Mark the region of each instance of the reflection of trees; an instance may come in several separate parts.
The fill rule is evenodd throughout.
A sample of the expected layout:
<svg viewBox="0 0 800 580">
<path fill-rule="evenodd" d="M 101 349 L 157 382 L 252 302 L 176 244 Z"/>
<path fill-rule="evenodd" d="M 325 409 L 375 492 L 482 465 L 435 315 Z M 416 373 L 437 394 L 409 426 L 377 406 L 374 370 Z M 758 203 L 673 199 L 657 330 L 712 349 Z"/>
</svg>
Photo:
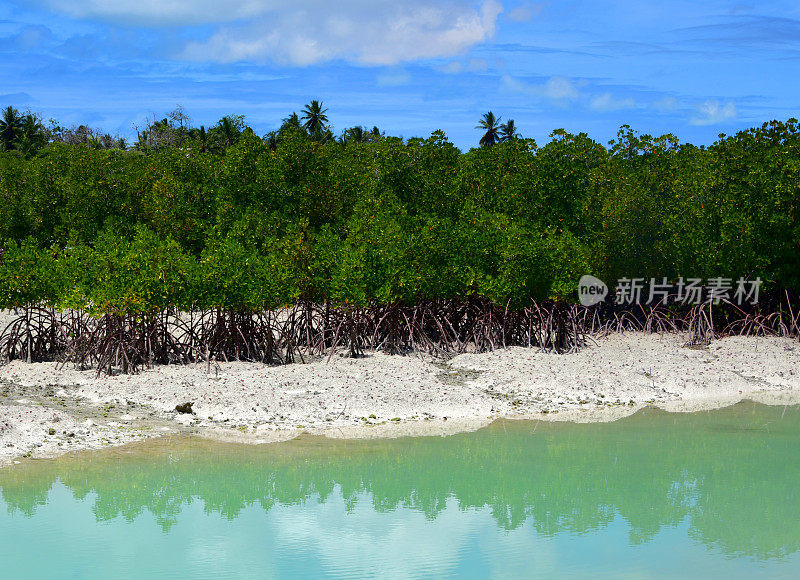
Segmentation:
<svg viewBox="0 0 800 580">
<path fill-rule="evenodd" d="M 9 480 L 5 479 L 5 472 L 0 477 L 0 488 L 2 492 L 2 496 L 7 506 L 10 511 L 18 511 L 28 516 L 33 516 L 39 506 L 45 506 L 48 502 L 49 492 L 55 479 L 42 474 L 44 476 L 29 479 L 13 477 Z"/>
<path fill-rule="evenodd" d="M 543 536 L 561 532 L 586 533 L 606 526 L 618 513 L 629 523 L 632 543 L 647 542 L 664 526 L 673 526 L 688 518 L 692 537 L 723 552 L 768 557 L 794 552 L 800 547 L 800 503 L 795 483 L 800 480 L 797 444 L 800 433 L 800 410 L 748 406 L 747 413 L 731 409 L 715 413 L 678 416 L 647 412 L 611 425 L 539 425 L 534 433 L 529 423 L 506 423 L 475 433 L 443 438 L 341 442 L 306 440 L 256 448 L 197 442 L 182 447 L 162 441 L 148 445 L 148 451 L 110 460 L 100 453 L 48 462 L 34 462 L 0 472 L 3 499 L 9 508 L 30 515 L 46 500 L 48 490 L 58 476 L 79 500 L 91 492 L 98 494 L 94 508 L 97 519 L 134 518 L 146 510 L 153 513 L 166 531 L 185 505 L 199 498 L 205 509 L 234 519 L 245 506 L 256 504 L 267 510 L 275 504 L 292 505 L 340 494 L 350 506 L 366 491 L 379 512 L 403 507 L 422 511 L 433 519 L 444 509 L 448 497 L 454 497 L 462 509 L 489 506 L 499 526 L 509 530 L 528 522 Z"/>
</svg>

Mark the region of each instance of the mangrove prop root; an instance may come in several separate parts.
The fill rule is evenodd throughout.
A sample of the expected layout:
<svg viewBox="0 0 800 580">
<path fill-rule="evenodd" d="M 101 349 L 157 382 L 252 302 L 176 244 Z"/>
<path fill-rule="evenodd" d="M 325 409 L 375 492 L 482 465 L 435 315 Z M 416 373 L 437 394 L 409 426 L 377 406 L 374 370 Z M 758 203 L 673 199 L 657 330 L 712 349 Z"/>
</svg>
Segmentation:
<svg viewBox="0 0 800 580">
<path fill-rule="evenodd" d="M 761 304 L 742 306 L 723 301 L 692 306 L 661 302 L 650 305 L 618 305 L 609 301 L 590 308 L 561 302 L 533 302 L 519 309 L 476 297 L 454 300 L 436 299 L 410 304 L 403 303 L 354 305 L 300 300 L 287 307 L 272 311 L 218 309 L 112 314 L 94 317 L 80 311 L 60 311 L 33 304 L 17 310 L 10 323 L 0 331 L 0 362 L 19 360 L 30 362 L 55 361 L 82 369 L 95 368 L 98 373 L 136 373 L 157 364 L 204 363 L 208 369 L 224 361 L 247 361 L 268 364 L 285 364 L 315 356 L 330 359 L 336 351 L 356 358 L 371 350 L 397 354 L 417 352 L 440 356 L 518 346 L 566 354 L 583 348 L 592 337 L 631 331 L 654 333 L 687 332 L 691 344 L 705 344 L 721 336 L 740 335 L 800 338 L 800 300 L 786 292 L 782 295 L 767 297 Z"/>
</svg>

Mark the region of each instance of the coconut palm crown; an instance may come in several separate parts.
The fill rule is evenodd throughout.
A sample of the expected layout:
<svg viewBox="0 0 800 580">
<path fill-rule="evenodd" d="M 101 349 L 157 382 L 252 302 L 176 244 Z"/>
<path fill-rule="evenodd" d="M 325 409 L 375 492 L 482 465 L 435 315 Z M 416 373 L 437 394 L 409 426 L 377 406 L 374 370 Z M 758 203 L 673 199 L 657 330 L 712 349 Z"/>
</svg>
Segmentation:
<svg viewBox="0 0 800 580">
<path fill-rule="evenodd" d="M 514 141 L 520 138 L 520 134 L 517 132 L 514 120 L 512 119 L 505 123 L 500 125 L 500 140 L 504 142 L 510 141 Z"/>
<path fill-rule="evenodd" d="M 0 118 L 0 142 L 5 149 L 13 149 L 15 140 L 21 132 L 23 120 L 18 111 L 13 106 L 9 106 L 4 109 Z"/>
<path fill-rule="evenodd" d="M 314 138 L 319 138 L 327 128 L 328 119 L 325 113 L 328 111 L 322 107 L 322 102 L 317 100 L 312 100 L 303 110 L 300 119 L 304 121 L 303 128 Z"/>
<path fill-rule="evenodd" d="M 490 111 L 483 115 L 483 117 L 479 123 L 475 128 L 484 130 L 485 132 L 479 142 L 481 147 L 489 147 L 500 141 L 499 124 L 500 118 L 496 116 Z"/>
</svg>

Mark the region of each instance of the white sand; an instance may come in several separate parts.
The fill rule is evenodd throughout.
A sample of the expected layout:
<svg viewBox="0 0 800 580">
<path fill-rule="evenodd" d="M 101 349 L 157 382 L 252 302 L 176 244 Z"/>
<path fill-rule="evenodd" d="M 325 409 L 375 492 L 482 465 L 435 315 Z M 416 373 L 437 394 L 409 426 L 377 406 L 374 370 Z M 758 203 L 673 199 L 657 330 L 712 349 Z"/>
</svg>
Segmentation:
<svg viewBox="0 0 800 580">
<path fill-rule="evenodd" d="M 76 449 L 115 445 L 166 433 L 191 433 L 219 439 L 264 442 L 293 438 L 303 431 L 335 437 L 390 437 L 407 435 L 446 434 L 478 428 L 500 417 L 579 421 L 607 421 L 626 416 L 649 404 L 670 411 L 695 411 L 722 407 L 747 399 L 772 404 L 800 404 L 800 342 L 775 338 L 725 338 L 705 348 L 689 348 L 682 336 L 630 333 L 608 337 L 576 354 L 554 355 L 516 347 L 491 353 L 461 355 L 446 363 L 412 356 L 390 356 L 378 353 L 357 359 L 335 357 L 331 360 L 277 367 L 246 363 L 223 364 L 209 374 L 204 366 L 163 366 L 134 375 L 96 376 L 96 371 L 79 371 L 52 363 L 27 364 L 19 361 L 0 367 L 0 465 L 22 456 L 45 457 Z M 175 413 L 175 405 L 192 401 L 194 415 Z"/>
</svg>

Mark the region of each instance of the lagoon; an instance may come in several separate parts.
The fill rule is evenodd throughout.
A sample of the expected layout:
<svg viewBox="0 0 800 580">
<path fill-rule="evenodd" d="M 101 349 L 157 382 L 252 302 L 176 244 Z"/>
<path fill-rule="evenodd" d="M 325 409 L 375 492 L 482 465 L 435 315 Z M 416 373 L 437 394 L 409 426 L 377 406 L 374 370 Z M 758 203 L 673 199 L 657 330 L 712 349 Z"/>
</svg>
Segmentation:
<svg viewBox="0 0 800 580">
<path fill-rule="evenodd" d="M 307 436 L 285 443 L 255 446 L 227 444 L 189 438 L 165 438 L 98 452 L 82 452 L 51 460 L 31 460 L 0 470 L 0 547 L 3 577 L 114 578 L 380 577 L 385 578 L 458 577 L 478 578 L 565 577 L 800 577 L 800 407 L 770 407 L 747 402 L 713 412 L 672 414 L 648 408 L 614 423 L 583 424 L 501 420 L 479 431 L 443 437 L 360 440 L 336 440 Z"/>
</svg>

